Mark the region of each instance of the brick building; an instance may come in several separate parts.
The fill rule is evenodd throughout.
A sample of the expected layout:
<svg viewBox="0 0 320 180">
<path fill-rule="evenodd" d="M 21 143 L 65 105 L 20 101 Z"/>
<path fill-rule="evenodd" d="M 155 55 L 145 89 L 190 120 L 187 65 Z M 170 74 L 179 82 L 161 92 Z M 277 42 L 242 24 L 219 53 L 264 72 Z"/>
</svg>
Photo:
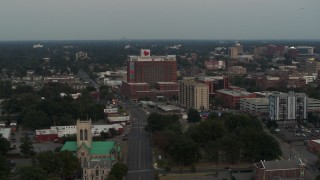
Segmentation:
<svg viewBox="0 0 320 180">
<path fill-rule="evenodd" d="M 200 76 L 197 81 L 201 83 L 206 84 L 209 88 L 209 95 L 214 95 L 216 91 L 216 90 L 223 89 L 228 89 L 229 87 L 229 77 L 225 76 Z"/>
<path fill-rule="evenodd" d="M 216 91 L 216 96 L 221 99 L 222 99 L 225 107 L 228 107 L 234 109 L 239 109 L 240 105 L 240 99 L 245 98 L 256 98 L 256 94 L 255 93 L 251 93 L 246 91 L 236 90 L 225 89 L 221 89 Z"/>
<path fill-rule="evenodd" d="M 151 98 L 151 99 L 158 95 L 169 97 L 178 96 L 177 71 L 177 64 L 175 55 L 160 56 L 150 56 L 150 50 L 146 49 L 142 49 L 140 56 L 129 56 L 127 64 L 127 82 L 123 82 L 121 91 L 124 96 L 130 99 Z"/>
<path fill-rule="evenodd" d="M 309 151 L 316 153 L 320 152 L 320 139 L 317 139 L 313 140 L 309 140 L 309 142 L 307 148 Z"/>
<path fill-rule="evenodd" d="M 262 75 L 264 76 L 259 76 L 255 77 L 256 82 L 258 87 L 259 87 L 263 90 L 267 90 L 271 88 L 277 89 L 278 88 L 294 88 L 305 87 L 306 85 L 306 80 L 304 77 L 296 76 L 283 75 L 275 76 L 266 76 Z"/>
<path fill-rule="evenodd" d="M 285 179 L 291 179 L 304 180 L 305 174 L 305 170 L 306 164 L 299 158 L 300 159 L 286 160 L 266 161 L 261 161 L 258 163 L 254 163 L 255 180 L 264 180 Z"/>
</svg>

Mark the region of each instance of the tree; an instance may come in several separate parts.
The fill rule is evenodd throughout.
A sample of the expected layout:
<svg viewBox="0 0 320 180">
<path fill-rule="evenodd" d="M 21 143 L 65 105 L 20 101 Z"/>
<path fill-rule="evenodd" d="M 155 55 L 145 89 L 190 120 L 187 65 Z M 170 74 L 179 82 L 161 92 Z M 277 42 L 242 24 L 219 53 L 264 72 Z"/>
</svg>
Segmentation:
<svg viewBox="0 0 320 180">
<path fill-rule="evenodd" d="M 60 169 L 55 153 L 52 151 L 41 151 L 43 152 L 39 152 L 36 156 L 36 159 L 42 169 L 46 171 L 48 173 L 46 174 L 53 173 L 59 173 Z"/>
<path fill-rule="evenodd" d="M 268 128 L 274 128 L 274 129 L 278 128 L 278 123 L 274 120 L 269 120 L 266 125 Z"/>
<path fill-rule="evenodd" d="M 197 161 L 200 159 L 200 155 L 198 145 L 194 142 L 193 142 L 191 138 L 182 135 L 176 134 L 177 135 L 170 140 L 170 145 L 168 148 L 168 155 L 172 158 L 174 162 L 185 165 L 189 165 Z"/>
<path fill-rule="evenodd" d="M 59 166 L 57 167 L 61 168 L 60 171 L 62 176 L 66 177 L 74 174 L 81 169 L 81 166 L 79 161 L 77 157 L 73 155 L 73 153 L 69 151 L 61 151 L 56 154 L 56 156 Z"/>
<path fill-rule="evenodd" d="M 188 112 L 188 122 L 192 123 L 196 123 L 200 121 L 201 119 L 200 115 L 198 111 L 196 109 L 190 108 Z"/>
<path fill-rule="evenodd" d="M 175 115 L 163 115 L 156 113 L 151 113 L 147 120 L 148 121 L 147 125 L 145 129 L 150 132 L 160 131 L 166 129 L 173 129 L 179 132 L 181 131 L 181 127 L 179 123 L 179 117 Z"/>
<path fill-rule="evenodd" d="M 116 177 L 117 180 L 122 180 L 124 176 L 126 176 L 128 172 L 128 168 L 125 164 L 121 163 L 117 163 L 113 165 L 109 174 L 110 177 L 110 175 Z"/>
<path fill-rule="evenodd" d="M 4 157 L 0 155 L 0 179 L 7 179 L 9 174 L 10 174 L 10 167 L 8 165 L 7 161 Z"/>
<path fill-rule="evenodd" d="M 41 167 L 37 166 L 28 166 L 30 167 L 25 167 L 21 168 L 20 173 L 20 180 L 42 180 L 47 178 L 46 173 Z"/>
<path fill-rule="evenodd" d="M 43 112 L 41 111 L 31 110 L 27 112 L 24 118 L 23 124 L 28 127 L 34 129 L 38 129 L 50 126 L 50 123 L 48 118 L 46 114 Z"/>
<path fill-rule="evenodd" d="M 23 143 L 19 146 L 20 150 L 20 154 L 21 153 L 26 157 L 30 156 L 34 154 L 33 147 L 32 143 L 30 139 L 26 134 L 22 139 L 21 137 L 21 142 Z"/>
<path fill-rule="evenodd" d="M 1 134 L 0 135 L 0 155 L 2 155 L 2 156 L 6 154 L 10 148 L 10 143 L 7 139 L 3 138 Z"/>
<path fill-rule="evenodd" d="M 10 81 L 0 81 L 0 99 L 3 98 L 9 98 L 12 93 L 12 85 Z"/>
</svg>

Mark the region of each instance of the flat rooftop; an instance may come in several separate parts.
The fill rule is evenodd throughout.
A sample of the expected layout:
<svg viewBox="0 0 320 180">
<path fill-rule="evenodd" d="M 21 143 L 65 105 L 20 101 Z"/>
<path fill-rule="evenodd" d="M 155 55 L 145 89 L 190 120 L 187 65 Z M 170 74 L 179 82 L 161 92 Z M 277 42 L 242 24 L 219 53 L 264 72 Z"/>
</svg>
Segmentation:
<svg viewBox="0 0 320 180">
<path fill-rule="evenodd" d="M 285 169 L 290 169 L 299 168 L 299 165 L 303 165 L 305 163 L 300 159 L 294 159 L 292 160 L 287 160 L 265 161 L 261 161 L 266 170 Z"/>
<path fill-rule="evenodd" d="M 222 90 L 217 90 L 217 92 L 223 93 L 228 95 L 235 96 L 247 96 L 255 93 L 246 92 L 248 91 L 235 90 L 225 89 L 220 89 Z"/>
</svg>

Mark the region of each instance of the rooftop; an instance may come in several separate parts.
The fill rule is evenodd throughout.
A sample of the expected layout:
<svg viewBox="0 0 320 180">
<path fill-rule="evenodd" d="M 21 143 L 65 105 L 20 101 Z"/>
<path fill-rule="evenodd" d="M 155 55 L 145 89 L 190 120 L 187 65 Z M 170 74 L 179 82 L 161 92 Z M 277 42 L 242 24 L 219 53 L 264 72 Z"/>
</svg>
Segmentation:
<svg viewBox="0 0 320 180">
<path fill-rule="evenodd" d="M 299 168 L 299 165 L 305 165 L 305 163 L 299 158 L 300 159 L 286 160 L 270 161 L 261 161 L 262 164 L 266 170 L 284 169 L 290 169 Z"/>
<path fill-rule="evenodd" d="M 268 105 L 269 101 L 269 99 L 267 98 L 242 98 L 241 101 L 245 101 L 251 103 L 253 103 L 261 105 Z"/>
<path fill-rule="evenodd" d="M 115 146 L 115 142 L 113 141 L 93 141 L 91 145 L 93 146 L 90 149 L 90 154 L 99 155 L 107 154 L 111 154 L 111 153 Z M 61 149 L 61 151 L 67 150 L 72 152 L 76 152 L 77 150 L 77 142 L 75 141 L 67 141 L 63 146 Z"/>
<path fill-rule="evenodd" d="M 236 90 L 224 89 L 220 89 L 222 90 L 217 90 L 217 92 L 218 92 L 226 94 L 233 96 L 247 96 L 252 94 L 254 94 L 246 91 Z"/>
<path fill-rule="evenodd" d="M 11 132 L 11 128 L 0 128 L 0 133 L 2 136 L 4 138 L 8 140 L 10 136 Z"/>
</svg>

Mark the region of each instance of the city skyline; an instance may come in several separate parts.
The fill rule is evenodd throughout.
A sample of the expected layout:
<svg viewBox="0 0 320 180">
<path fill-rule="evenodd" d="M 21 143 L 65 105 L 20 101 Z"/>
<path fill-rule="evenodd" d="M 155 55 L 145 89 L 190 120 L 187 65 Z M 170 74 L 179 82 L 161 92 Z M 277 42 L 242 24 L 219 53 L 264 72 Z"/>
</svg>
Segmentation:
<svg viewBox="0 0 320 180">
<path fill-rule="evenodd" d="M 60 0 L 52 1 L 45 1 L 29 0 L 27 4 L 16 0 L 4 0 L 0 8 L 0 20 L 1 24 L 0 41 L 23 40 L 103 40 L 132 39 L 219 39 L 223 40 L 262 39 L 320 39 L 320 24 L 316 22 L 319 15 L 317 8 L 320 4 L 317 0 L 302 1 L 298 0 L 241 0 L 218 0 L 214 1 L 208 0 L 194 1 L 188 0 L 171 2 L 167 0 L 157 1 L 138 0 L 134 1 L 96 1 L 74 0 L 64 1 Z"/>
</svg>

